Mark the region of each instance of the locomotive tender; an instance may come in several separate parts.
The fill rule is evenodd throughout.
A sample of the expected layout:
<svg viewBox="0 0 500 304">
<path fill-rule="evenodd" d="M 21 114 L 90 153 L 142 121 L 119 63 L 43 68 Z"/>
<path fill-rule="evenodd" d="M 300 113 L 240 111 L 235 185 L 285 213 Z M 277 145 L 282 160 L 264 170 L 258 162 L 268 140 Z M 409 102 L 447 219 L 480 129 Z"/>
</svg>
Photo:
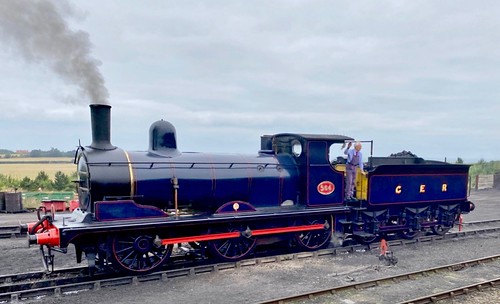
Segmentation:
<svg viewBox="0 0 500 304">
<path fill-rule="evenodd" d="M 358 174 L 355 201 L 344 202 L 345 162 L 341 157 L 332 162 L 334 147 L 339 147 L 354 138 L 337 135 L 284 134 L 261 136 L 261 150 L 255 155 L 188 153 L 178 151 L 175 128 L 168 122 L 161 120 L 153 123 L 149 131 L 149 150 L 140 152 L 125 151 L 112 145 L 110 139 L 110 106 L 94 104 L 91 108 L 92 144 L 86 147 L 79 147 L 75 161 L 78 167 L 78 191 L 80 207 L 70 214 L 39 213 L 39 221 L 21 226 L 28 232 L 29 243 L 40 245 L 46 269 L 53 268 L 53 251 L 66 252 L 70 244 L 75 245 L 77 262 L 81 262 L 84 252 L 90 267 L 107 264 L 120 271 L 139 273 L 152 271 L 167 261 L 175 244 L 187 243 L 207 250 L 216 257 L 230 261 L 244 258 L 250 254 L 256 245 L 284 240 L 305 250 L 314 250 L 328 246 L 332 237 L 339 241 L 354 240 L 368 243 L 385 234 L 398 233 L 407 238 L 412 238 L 425 230 L 444 235 L 453 226 L 460 215 L 473 210 L 474 205 L 467 200 L 468 170 L 470 166 L 425 160 L 415 157 L 370 157 L 367 165 L 368 175 Z"/>
</svg>

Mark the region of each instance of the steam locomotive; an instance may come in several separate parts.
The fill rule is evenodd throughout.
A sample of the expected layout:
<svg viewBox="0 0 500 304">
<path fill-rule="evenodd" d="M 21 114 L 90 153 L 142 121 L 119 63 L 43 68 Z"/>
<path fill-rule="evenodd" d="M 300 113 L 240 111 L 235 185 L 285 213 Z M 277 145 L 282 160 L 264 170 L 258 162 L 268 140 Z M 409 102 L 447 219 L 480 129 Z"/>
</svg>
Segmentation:
<svg viewBox="0 0 500 304">
<path fill-rule="evenodd" d="M 178 151 L 175 127 L 163 119 L 152 124 L 149 131 L 149 147 L 147 151 L 137 152 L 127 151 L 112 145 L 110 139 L 111 106 L 94 104 L 91 108 L 92 142 L 89 147 L 80 146 L 75 157 L 79 175 L 78 185 L 79 207 L 70 214 L 39 213 L 39 221 L 21 226 L 28 234 L 29 243 L 40 245 L 46 270 L 53 269 L 54 258 L 53 251 L 66 253 L 70 243 L 75 246 L 77 263 L 81 262 L 84 253 L 90 267 L 110 265 L 119 271 L 142 273 L 155 270 L 169 259 L 174 245 L 187 243 L 196 248 L 203 248 L 215 257 L 230 261 L 242 259 L 250 255 L 257 245 L 283 241 L 305 250 L 315 250 L 328 246 L 333 236 L 338 243 L 352 240 L 368 243 L 382 235 L 398 233 L 407 238 L 412 238 L 423 232 L 446 233 L 461 214 L 471 212 L 475 206 L 467 199 L 468 165 L 430 161 L 415 157 L 370 157 L 367 164 L 368 174 L 357 174 L 355 200 L 344 201 L 345 159 L 334 155 L 337 149 L 354 138 L 338 135 L 319 135 L 286 133 L 261 136 L 261 151 L 253 155 L 191 153 Z"/>
</svg>

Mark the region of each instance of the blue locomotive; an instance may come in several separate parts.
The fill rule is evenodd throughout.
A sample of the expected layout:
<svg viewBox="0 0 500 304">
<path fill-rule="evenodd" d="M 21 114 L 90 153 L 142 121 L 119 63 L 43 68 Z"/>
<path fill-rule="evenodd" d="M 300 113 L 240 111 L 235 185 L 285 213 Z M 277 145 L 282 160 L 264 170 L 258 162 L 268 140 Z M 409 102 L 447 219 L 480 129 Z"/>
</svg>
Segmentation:
<svg viewBox="0 0 500 304">
<path fill-rule="evenodd" d="M 353 138 L 338 135 L 282 134 L 261 136 L 261 150 L 254 155 L 187 153 L 178 151 L 175 128 L 168 122 L 161 120 L 153 123 L 149 131 L 149 150 L 140 152 L 131 152 L 112 146 L 110 139 L 111 106 L 105 105 L 91 105 L 92 145 L 85 147 L 80 146 L 75 161 L 78 167 L 78 191 L 80 207 L 70 214 L 39 213 L 39 222 L 23 225 L 31 244 L 40 244 L 46 268 L 53 267 L 53 251 L 66 252 L 70 244 L 75 245 L 77 262 L 81 262 L 84 252 L 90 267 L 106 263 L 121 271 L 136 273 L 153 271 L 167 261 L 174 245 L 186 243 L 206 249 L 214 256 L 226 260 L 239 260 L 251 254 L 256 245 L 284 240 L 305 250 L 314 250 L 328 246 L 332 237 L 341 241 L 354 240 L 368 243 L 385 234 L 399 233 L 404 237 L 411 238 L 425 231 L 444 234 L 452 227 L 459 216 L 472 210 L 474 205 L 467 200 L 468 166 L 429 161 L 414 157 L 370 157 L 367 164 L 368 175 L 358 174 L 356 182 L 356 200 L 346 202 L 344 198 L 345 160 L 333 154 Z"/>
</svg>

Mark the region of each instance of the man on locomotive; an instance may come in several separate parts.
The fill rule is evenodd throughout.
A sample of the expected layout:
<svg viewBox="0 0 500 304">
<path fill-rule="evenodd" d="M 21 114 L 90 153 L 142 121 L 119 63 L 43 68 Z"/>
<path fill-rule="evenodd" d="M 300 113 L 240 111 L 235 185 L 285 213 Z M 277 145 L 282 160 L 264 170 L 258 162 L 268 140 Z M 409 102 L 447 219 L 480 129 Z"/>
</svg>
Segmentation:
<svg viewBox="0 0 500 304">
<path fill-rule="evenodd" d="M 352 200 L 353 196 L 356 178 L 357 172 L 357 166 L 361 169 L 362 174 L 367 174 L 363 170 L 363 162 L 361 150 L 362 146 L 360 142 L 356 142 L 354 145 L 354 149 L 350 149 L 352 145 L 352 142 L 349 142 L 347 147 L 344 151 L 344 154 L 347 155 L 346 172 L 346 179 L 345 200 Z"/>
</svg>

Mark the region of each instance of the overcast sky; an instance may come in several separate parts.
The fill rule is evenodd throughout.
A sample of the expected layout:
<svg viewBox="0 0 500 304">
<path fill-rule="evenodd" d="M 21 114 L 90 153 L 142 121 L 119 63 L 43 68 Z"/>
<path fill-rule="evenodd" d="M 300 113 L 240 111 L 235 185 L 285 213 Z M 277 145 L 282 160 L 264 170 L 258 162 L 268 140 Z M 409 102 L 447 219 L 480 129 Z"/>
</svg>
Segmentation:
<svg viewBox="0 0 500 304">
<path fill-rule="evenodd" d="M 381 157 L 407 149 L 424 158 L 453 161 L 460 157 L 470 162 L 500 159 L 500 1 L 494 1 L 225 1 L 87 1 L 53 2 L 70 30 L 87 39 L 91 45 L 89 56 L 96 62 L 110 98 L 102 101 L 112 105 L 112 144 L 128 150 L 145 150 L 148 146 L 148 128 L 157 119 L 169 120 L 177 128 L 178 146 L 181 151 L 254 153 L 260 149 L 260 135 L 287 132 L 347 135 L 360 140 L 374 140 L 374 154 Z M 9 37 L 21 29 L 15 24 L 0 24 L 0 149 L 75 149 L 80 139 L 83 145 L 91 144 L 88 105 L 94 101 L 50 64 L 42 56 L 64 56 L 66 51 L 51 45 L 54 40 L 48 33 L 41 37 L 52 47 L 43 49 L 39 59 L 36 47 L 27 55 L 22 49 L 24 40 L 17 44 Z M 14 0 L 0 0 L 0 8 L 7 17 L 12 15 L 10 4 Z M 32 22 L 45 23 L 44 17 Z"/>
</svg>

